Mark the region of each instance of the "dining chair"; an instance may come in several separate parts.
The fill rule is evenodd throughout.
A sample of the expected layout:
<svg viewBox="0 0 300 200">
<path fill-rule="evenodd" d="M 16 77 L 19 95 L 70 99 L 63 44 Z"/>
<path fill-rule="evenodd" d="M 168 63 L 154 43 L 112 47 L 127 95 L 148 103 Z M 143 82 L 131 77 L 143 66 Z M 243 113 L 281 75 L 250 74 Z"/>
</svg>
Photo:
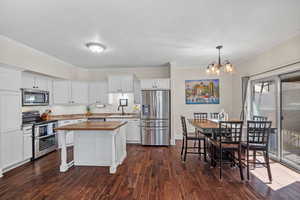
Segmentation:
<svg viewBox="0 0 300 200">
<path fill-rule="evenodd" d="M 211 158 L 213 163 L 219 163 L 219 175 L 221 180 L 222 178 L 222 168 L 223 164 L 229 164 L 233 165 L 237 164 L 239 167 L 240 174 L 241 178 L 241 180 L 244 180 L 243 172 L 242 153 L 241 143 L 242 139 L 242 133 L 243 121 L 220 121 L 219 124 L 219 128 L 215 129 L 214 130 L 213 137 L 211 140 L 212 150 L 212 154 Z M 235 155 L 236 151 L 238 153 L 238 157 L 236 159 Z M 225 161 L 224 158 L 225 154 L 227 158 Z"/>
<path fill-rule="evenodd" d="M 208 118 L 208 113 L 204 112 L 195 112 L 194 115 L 194 120 L 201 121 L 206 121 Z M 200 147 L 200 149 L 203 149 L 204 157 L 204 161 L 207 161 L 207 155 L 206 157 L 207 151 L 207 144 L 206 146 L 207 142 L 206 137 L 204 137 L 203 140 L 203 147 Z M 199 136 L 204 136 L 204 133 L 199 130 L 200 129 L 195 129 L 196 134 L 201 135 Z M 196 145 L 195 141 L 194 143 L 194 147 Z"/>
<path fill-rule="evenodd" d="M 268 148 L 269 136 L 271 129 L 272 122 L 270 121 L 247 121 L 247 138 L 246 143 L 244 142 L 242 143 L 242 147 L 247 150 L 246 151 L 247 158 L 246 162 L 247 166 L 247 178 L 249 181 L 249 164 L 253 164 L 255 168 L 255 164 L 262 164 L 265 168 L 266 166 L 268 174 L 269 180 L 271 183 L 272 181 L 272 176 L 269 161 L 269 153 Z M 263 153 L 264 157 L 264 162 L 259 162 L 261 161 L 256 160 L 256 154 L 258 151 Z M 249 151 L 253 151 L 253 159 L 249 161 L 249 155 L 250 157 Z"/>
<path fill-rule="evenodd" d="M 205 143 L 205 136 L 201 135 L 200 135 L 195 132 L 188 133 L 187 131 L 186 120 L 184 116 L 181 116 L 182 130 L 183 134 L 183 138 L 181 152 L 181 159 L 183 159 L 185 163 L 186 159 L 186 155 L 189 154 L 200 154 L 198 155 L 204 154 L 206 161 L 206 151 L 204 148 L 204 152 L 201 152 L 201 141 L 204 141 L 204 145 Z M 198 146 L 196 148 L 195 146 L 193 147 L 188 146 L 188 141 L 194 141 L 198 142 Z M 188 151 L 188 149 L 198 149 L 198 151 L 197 152 L 193 151 Z"/>
<path fill-rule="evenodd" d="M 268 118 L 264 116 L 260 116 L 254 115 L 252 119 L 254 120 L 252 121 L 267 121 L 268 119 Z"/>
<path fill-rule="evenodd" d="M 217 112 L 214 112 L 210 113 L 210 118 L 213 119 L 218 119 L 219 115 L 219 113 Z"/>
<path fill-rule="evenodd" d="M 207 120 L 208 118 L 208 113 L 202 112 L 195 112 L 194 115 L 194 119 L 197 120 Z"/>
<path fill-rule="evenodd" d="M 252 117 L 253 121 L 267 121 L 268 119 L 268 118 L 264 116 L 255 115 Z M 256 154 L 257 156 L 256 151 L 256 150 L 253 150 L 253 159 L 256 160 Z M 256 167 L 256 163 L 253 163 L 254 169 Z"/>
</svg>

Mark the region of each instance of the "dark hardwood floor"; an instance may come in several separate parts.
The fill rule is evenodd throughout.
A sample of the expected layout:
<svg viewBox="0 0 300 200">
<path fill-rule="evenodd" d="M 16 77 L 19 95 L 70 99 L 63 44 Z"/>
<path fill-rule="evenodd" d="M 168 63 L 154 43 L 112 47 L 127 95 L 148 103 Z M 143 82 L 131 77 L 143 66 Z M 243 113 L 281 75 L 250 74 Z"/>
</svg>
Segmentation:
<svg viewBox="0 0 300 200">
<path fill-rule="evenodd" d="M 127 151 L 128 155 L 125 161 L 118 169 L 116 174 L 110 175 L 107 167 L 74 167 L 65 173 L 59 173 L 59 152 L 54 152 L 36 161 L 7 172 L 0 181 L 0 200 L 11 199 L 15 200 L 22 199 L 39 200 L 98 199 L 122 199 L 163 200 L 168 199 L 172 200 L 183 199 L 202 199 L 207 200 L 214 199 L 218 200 L 233 199 L 299 199 L 299 187 L 294 185 L 289 188 L 288 192 L 282 191 L 273 191 L 265 184 L 253 176 L 250 182 L 241 182 L 238 170 L 229 168 L 225 170 L 223 180 L 219 182 L 218 175 L 218 169 L 212 169 L 195 155 L 188 156 L 186 163 L 180 162 L 180 141 L 177 146 L 167 147 L 146 147 L 134 145 L 128 145 Z"/>
</svg>

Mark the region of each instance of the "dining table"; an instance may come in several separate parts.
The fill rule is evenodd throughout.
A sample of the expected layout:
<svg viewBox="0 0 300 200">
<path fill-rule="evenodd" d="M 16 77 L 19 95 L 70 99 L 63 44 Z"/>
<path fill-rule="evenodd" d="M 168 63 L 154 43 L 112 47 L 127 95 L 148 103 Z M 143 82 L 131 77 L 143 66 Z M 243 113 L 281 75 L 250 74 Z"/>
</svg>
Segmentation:
<svg viewBox="0 0 300 200">
<path fill-rule="evenodd" d="M 215 134 L 218 133 L 219 125 L 220 120 L 216 119 L 199 120 L 195 119 L 188 119 L 188 121 L 195 129 L 200 131 L 206 138 L 207 136 L 207 140 L 218 140 L 217 136 L 213 134 Z M 243 127 L 242 128 L 242 135 L 241 142 L 246 142 L 247 140 L 247 123 L 244 123 Z M 276 134 L 277 130 L 277 128 L 271 128 L 270 130 L 270 134 L 272 135 Z M 232 118 L 225 121 L 230 122 L 230 121 L 241 122 L 241 120 Z M 209 155 L 212 156 L 217 156 L 215 155 Z M 224 157 L 227 157 L 225 154 Z"/>
<path fill-rule="evenodd" d="M 195 129 L 200 131 L 207 139 L 208 141 L 213 140 L 218 140 L 217 136 L 213 135 L 216 133 L 218 133 L 219 125 L 219 121 L 221 120 L 215 119 L 207 119 L 203 120 L 193 119 L 188 119 L 188 121 Z M 247 127 L 244 126 L 242 129 L 242 141 L 246 141 L 246 137 Z M 224 152 L 223 157 L 224 160 L 231 160 L 231 156 L 228 153 Z M 210 157 L 212 156 L 216 158 L 218 157 L 217 151 L 216 149 L 214 150 L 210 149 L 210 154 L 213 152 L 216 152 L 212 155 L 209 155 Z M 241 120 L 237 119 L 228 119 L 227 122 L 241 122 Z M 211 165 L 215 167 L 216 165 L 216 163 L 211 160 Z M 208 145 L 211 147 L 209 148 L 213 148 L 213 146 L 212 145 Z"/>
<path fill-rule="evenodd" d="M 219 124 L 220 120 L 216 119 L 199 120 L 195 119 L 188 119 L 188 121 L 194 128 L 198 129 L 201 133 L 207 137 L 212 138 L 216 138 L 213 134 L 217 131 L 213 131 L 216 130 L 219 128 Z M 246 142 L 247 138 L 247 123 L 244 122 L 244 124 L 242 128 L 242 142 Z M 231 121 L 238 122 L 242 122 L 240 121 L 242 120 L 233 118 L 225 121 L 226 122 L 233 122 Z M 273 127 L 270 130 L 270 134 L 276 134 L 277 128 Z"/>
</svg>

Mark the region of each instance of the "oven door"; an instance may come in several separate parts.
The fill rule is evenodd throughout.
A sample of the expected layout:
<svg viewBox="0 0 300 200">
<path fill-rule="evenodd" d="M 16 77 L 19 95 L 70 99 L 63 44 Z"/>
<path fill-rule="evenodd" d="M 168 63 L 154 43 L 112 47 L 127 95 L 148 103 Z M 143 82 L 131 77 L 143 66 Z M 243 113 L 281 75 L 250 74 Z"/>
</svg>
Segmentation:
<svg viewBox="0 0 300 200">
<path fill-rule="evenodd" d="M 58 145 L 58 142 L 57 135 L 55 134 L 51 135 L 50 135 L 39 137 L 34 138 L 34 158 L 37 158 L 46 154 L 57 149 Z"/>
<path fill-rule="evenodd" d="M 22 89 L 22 105 L 25 106 L 42 106 L 49 105 L 49 92 L 47 91 L 36 90 L 26 89 Z"/>
</svg>

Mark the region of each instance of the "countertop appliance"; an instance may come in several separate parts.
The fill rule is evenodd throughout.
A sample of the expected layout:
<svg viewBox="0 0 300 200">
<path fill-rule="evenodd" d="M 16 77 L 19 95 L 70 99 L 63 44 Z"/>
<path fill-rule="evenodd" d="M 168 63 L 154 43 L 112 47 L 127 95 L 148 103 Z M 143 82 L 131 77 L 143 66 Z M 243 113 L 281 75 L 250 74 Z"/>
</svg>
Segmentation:
<svg viewBox="0 0 300 200">
<path fill-rule="evenodd" d="M 57 149 L 58 147 L 58 137 L 56 131 L 54 131 L 54 128 L 58 127 L 58 120 L 42 121 L 39 111 L 30 111 L 28 112 L 23 112 L 22 115 L 23 127 L 27 129 L 31 126 L 32 127 L 33 153 L 33 160 L 38 158 L 44 155 Z"/>
<path fill-rule="evenodd" d="M 50 92 L 41 90 L 33 89 L 29 89 L 23 88 L 21 89 L 22 95 L 22 106 L 45 106 L 49 105 L 49 93 Z"/>
<path fill-rule="evenodd" d="M 141 122 L 141 137 L 142 145 L 170 145 L 170 90 L 142 90 L 142 94 Z"/>
</svg>

